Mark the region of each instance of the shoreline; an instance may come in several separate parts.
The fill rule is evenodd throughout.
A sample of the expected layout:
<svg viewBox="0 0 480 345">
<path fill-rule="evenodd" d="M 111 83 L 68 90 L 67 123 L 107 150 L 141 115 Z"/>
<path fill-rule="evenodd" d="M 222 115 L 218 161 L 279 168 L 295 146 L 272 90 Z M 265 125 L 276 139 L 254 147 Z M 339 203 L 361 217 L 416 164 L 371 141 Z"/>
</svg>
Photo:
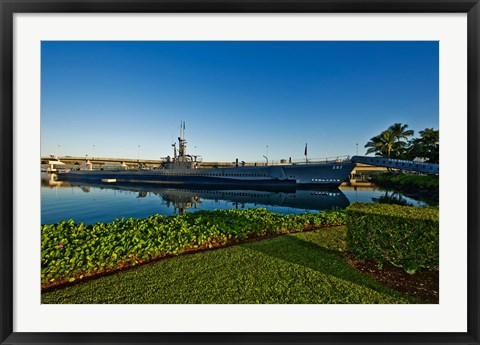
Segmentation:
<svg viewBox="0 0 480 345">
<path fill-rule="evenodd" d="M 421 200 L 438 205 L 439 201 L 439 193 L 438 174 L 436 177 L 428 175 L 395 175 L 386 173 L 375 177 L 374 176 L 373 181 L 378 187 L 390 189 L 400 192 L 406 196 L 416 199 Z M 413 178 L 407 178 L 411 176 Z"/>
</svg>

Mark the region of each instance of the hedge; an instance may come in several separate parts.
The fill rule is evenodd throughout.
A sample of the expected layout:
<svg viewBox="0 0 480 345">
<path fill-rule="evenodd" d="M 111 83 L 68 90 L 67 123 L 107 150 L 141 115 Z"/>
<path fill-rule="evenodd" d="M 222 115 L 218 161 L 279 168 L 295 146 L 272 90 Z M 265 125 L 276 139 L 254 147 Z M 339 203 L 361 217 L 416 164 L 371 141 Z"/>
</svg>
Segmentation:
<svg viewBox="0 0 480 345">
<path fill-rule="evenodd" d="M 89 226 L 69 220 L 54 224 L 46 224 L 41 227 L 41 236 L 42 284 L 53 285 L 73 281 L 104 272 L 112 271 L 161 257 L 181 254 L 185 252 L 224 246 L 232 243 L 284 233 L 311 230 L 324 226 L 341 225 L 345 224 L 345 214 L 340 211 L 326 211 L 318 213 L 283 215 L 270 212 L 264 209 L 249 209 L 247 210 L 226 210 L 202 211 L 175 216 L 153 215 L 144 219 L 124 218 L 108 223 L 97 223 Z"/>
<path fill-rule="evenodd" d="M 405 186 L 413 186 L 429 188 L 439 188 L 439 175 L 429 175 L 407 174 L 402 174 L 396 175 L 388 173 L 384 173 L 382 174 L 377 174 L 373 176 L 373 180 L 377 183 L 390 184 L 395 184 Z"/>
<path fill-rule="evenodd" d="M 380 266 L 385 262 L 404 268 L 407 272 L 412 273 L 421 268 L 436 269 L 439 265 L 439 212 L 437 208 L 404 206 L 388 204 L 362 203 L 352 203 L 346 210 L 347 217 L 346 221 L 347 229 L 346 241 L 348 250 L 358 259 L 374 259 L 378 261 Z"/>
</svg>

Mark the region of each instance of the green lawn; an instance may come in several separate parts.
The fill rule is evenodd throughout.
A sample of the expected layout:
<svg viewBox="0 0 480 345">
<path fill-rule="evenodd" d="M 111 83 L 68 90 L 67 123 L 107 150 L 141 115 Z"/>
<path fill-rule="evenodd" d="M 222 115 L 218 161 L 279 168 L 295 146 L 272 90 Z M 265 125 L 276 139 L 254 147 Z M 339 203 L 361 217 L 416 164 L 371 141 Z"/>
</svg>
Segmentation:
<svg viewBox="0 0 480 345">
<path fill-rule="evenodd" d="M 345 227 L 331 227 L 309 232 L 291 234 L 257 242 L 169 258 L 130 270 L 42 294 L 42 303 L 62 303 L 73 304 L 80 303 L 97 304 L 108 303 L 123 304 L 127 303 L 146 304 L 179 303 L 183 304 L 220 303 L 308 303 L 419 303 L 419 301 L 386 288 L 366 277 L 344 262 L 341 255 L 344 249 Z"/>
</svg>

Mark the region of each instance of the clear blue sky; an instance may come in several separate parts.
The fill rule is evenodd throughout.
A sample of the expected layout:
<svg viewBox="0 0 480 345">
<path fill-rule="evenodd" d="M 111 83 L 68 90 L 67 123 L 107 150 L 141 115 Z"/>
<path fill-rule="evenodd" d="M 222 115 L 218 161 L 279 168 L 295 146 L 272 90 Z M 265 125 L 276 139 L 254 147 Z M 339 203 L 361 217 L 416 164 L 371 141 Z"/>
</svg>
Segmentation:
<svg viewBox="0 0 480 345">
<path fill-rule="evenodd" d="M 313 158 L 355 155 L 357 142 L 360 155 L 365 153 L 364 144 L 395 122 L 407 123 L 416 133 L 428 127 L 438 128 L 438 66 L 438 42 L 252 42 L 61 42 L 45 41 L 41 47 L 41 154 L 138 158 L 158 159 L 172 154 L 172 141 L 178 137 L 181 119 L 186 122 L 187 153 L 202 155 L 205 161 L 234 161 L 237 156 L 240 160 L 264 162 L 262 156 L 268 154 L 270 160 L 303 158 L 305 143 L 308 143 L 308 157 Z"/>
</svg>

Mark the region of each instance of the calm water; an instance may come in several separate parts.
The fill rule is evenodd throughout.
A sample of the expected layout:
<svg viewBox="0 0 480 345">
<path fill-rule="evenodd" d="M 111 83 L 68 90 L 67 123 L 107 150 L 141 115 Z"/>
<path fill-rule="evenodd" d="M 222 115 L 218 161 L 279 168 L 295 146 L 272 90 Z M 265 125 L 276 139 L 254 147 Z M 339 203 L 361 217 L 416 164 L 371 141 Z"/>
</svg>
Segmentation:
<svg viewBox="0 0 480 345">
<path fill-rule="evenodd" d="M 347 188 L 324 190 L 287 189 L 265 190 L 249 190 L 182 189 L 151 185 L 123 185 L 118 183 L 98 185 L 76 184 L 47 180 L 42 180 L 41 199 L 42 224 L 54 223 L 70 219 L 88 224 L 99 222 L 108 222 L 118 218 L 126 217 L 144 218 L 153 214 L 171 215 L 202 210 L 227 209 L 238 209 L 262 207 L 274 212 L 286 214 L 296 213 L 313 212 L 330 209 L 344 209 L 352 202 L 386 202 L 422 206 L 426 204 L 396 193 L 375 188 L 359 189 Z"/>
</svg>

